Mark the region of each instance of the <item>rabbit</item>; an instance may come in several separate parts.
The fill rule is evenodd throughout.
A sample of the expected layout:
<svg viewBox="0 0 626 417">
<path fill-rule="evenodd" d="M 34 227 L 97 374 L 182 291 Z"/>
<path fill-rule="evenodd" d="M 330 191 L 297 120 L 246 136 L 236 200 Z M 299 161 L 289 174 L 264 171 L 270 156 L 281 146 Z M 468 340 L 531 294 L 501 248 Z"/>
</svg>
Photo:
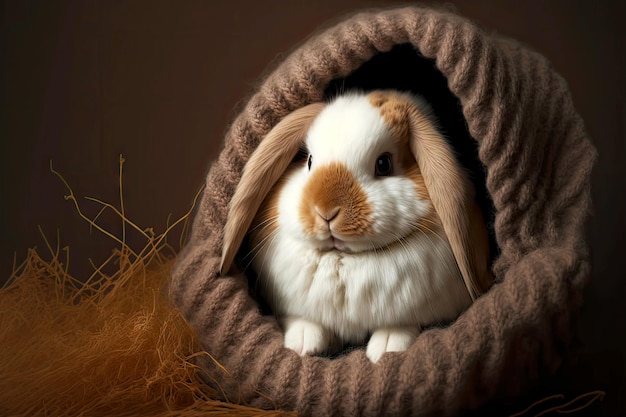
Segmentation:
<svg viewBox="0 0 626 417">
<path fill-rule="evenodd" d="M 453 320 L 492 284 L 487 233 L 480 209 L 474 201 L 472 184 L 441 134 L 428 103 L 417 95 L 391 90 L 345 93 L 326 103 L 314 103 L 290 113 L 272 129 L 255 150 L 244 168 L 241 180 L 232 198 L 224 233 L 221 271 L 226 274 L 246 234 L 250 251 L 246 256 L 257 276 L 258 290 L 271 307 L 284 331 L 284 345 L 303 356 L 330 352 L 335 344 L 359 344 L 367 341 L 365 352 L 371 362 L 378 362 L 386 352 L 399 352 L 408 349 L 425 326 Z"/>
</svg>

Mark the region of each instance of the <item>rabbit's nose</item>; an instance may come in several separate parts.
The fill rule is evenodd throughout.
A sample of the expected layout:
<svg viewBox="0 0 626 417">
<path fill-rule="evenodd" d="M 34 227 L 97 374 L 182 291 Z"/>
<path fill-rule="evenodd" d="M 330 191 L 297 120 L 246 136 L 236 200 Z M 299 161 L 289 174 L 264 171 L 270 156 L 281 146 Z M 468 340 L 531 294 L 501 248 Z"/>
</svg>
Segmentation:
<svg viewBox="0 0 626 417">
<path fill-rule="evenodd" d="M 333 207 L 326 209 L 327 208 L 322 208 L 316 205 L 315 210 L 320 217 L 327 222 L 329 222 L 333 220 L 338 214 L 340 210 L 340 208 L 336 206 L 337 207 Z"/>
</svg>

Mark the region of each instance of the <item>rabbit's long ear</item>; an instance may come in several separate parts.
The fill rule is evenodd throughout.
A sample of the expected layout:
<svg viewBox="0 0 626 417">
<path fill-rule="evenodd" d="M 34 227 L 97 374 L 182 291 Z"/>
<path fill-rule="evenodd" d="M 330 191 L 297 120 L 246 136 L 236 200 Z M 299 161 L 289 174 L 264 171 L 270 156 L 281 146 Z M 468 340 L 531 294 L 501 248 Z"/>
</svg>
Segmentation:
<svg viewBox="0 0 626 417">
<path fill-rule="evenodd" d="M 412 105 L 407 106 L 407 116 L 409 120 L 409 136 L 410 146 L 420 169 L 434 207 L 440 218 L 466 286 L 472 299 L 476 298 L 492 284 L 493 279 L 489 264 L 489 247 L 487 231 L 481 211 L 474 198 L 474 187 L 455 157 L 451 148 L 433 122 L 428 109 L 416 100 L 412 100 Z"/>
<path fill-rule="evenodd" d="M 325 103 L 313 103 L 296 110 L 286 116 L 263 138 L 244 167 L 241 179 L 235 191 L 230 203 L 228 216 L 224 231 L 224 238 L 220 270 L 222 274 L 229 270 L 236 254 L 258 209 L 272 187 L 283 173 L 297 153 L 312 122 L 325 106 Z"/>
</svg>

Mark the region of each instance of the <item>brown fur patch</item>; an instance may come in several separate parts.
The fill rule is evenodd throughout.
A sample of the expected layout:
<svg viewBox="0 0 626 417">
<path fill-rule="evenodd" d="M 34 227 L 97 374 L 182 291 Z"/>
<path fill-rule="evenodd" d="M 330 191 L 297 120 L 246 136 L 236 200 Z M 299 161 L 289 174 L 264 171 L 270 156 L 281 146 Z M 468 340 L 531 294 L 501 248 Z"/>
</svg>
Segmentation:
<svg viewBox="0 0 626 417">
<path fill-rule="evenodd" d="M 385 121 L 387 126 L 392 133 L 392 139 L 398 144 L 402 144 L 407 143 L 410 135 L 410 125 L 409 116 L 411 109 L 411 105 L 402 95 L 393 92 L 375 91 L 368 95 L 369 100 L 372 105 L 379 109 L 381 115 Z"/>
<path fill-rule="evenodd" d="M 372 223 L 372 209 L 367 200 L 366 194 L 349 170 L 343 164 L 335 162 L 318 168 L 312 174 L 304 189 L 303 198 L 300 208 L 300 216 L 307 233 L 314 235 L 328 230 L 328 223 L 317 212 L 326 213 L 332 212 L 338 208 L 338 212 L 331 222 L 333 230 L 343 236 L 360 236 L 365 235 L 371 231 Z"/>
</svg>

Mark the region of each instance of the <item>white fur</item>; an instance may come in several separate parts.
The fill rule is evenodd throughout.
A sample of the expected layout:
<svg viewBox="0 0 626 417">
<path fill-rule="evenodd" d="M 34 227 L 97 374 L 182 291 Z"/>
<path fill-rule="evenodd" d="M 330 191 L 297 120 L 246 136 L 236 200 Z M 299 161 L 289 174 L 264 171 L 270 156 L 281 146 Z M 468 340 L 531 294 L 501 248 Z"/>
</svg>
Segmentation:
<svg viewBox="0 0 626 417">
<path fill-rule="evenodd" d="M 471 303 L 448 242 L 440 227 L 436 234 L 413 230 L 412 223 L 433 209 L 430 201 L 420 199 L 413 181 L 397 171 L 390 177 L 374 177 L 374 165 L 377 157 L 384 152 L 394 154 L 394 167 L 399 167 L 397 147 L 384 120 L 365 95 L 350 95 L 339 98 L 325 108 L 310 128 L 306 141 L 313 158 L 310 172 L 306 166 L 293 172 L 279 193 L 277 231 L 265 242 L 251 242 L 255 251 L 252 263 L 259 276 L 259 287 L 283 322 L 286 334 L 285 345 L 301 354 L 312 354 L 326 351 L 334 333 L 343 343 L 361 343 L 372 334 L 366 355 L 375 363 L 385 352 L 406 350 L 417 336 L 422 326 L 453 319 Z M 348 251 L 324 250 L 320 241 L 304 232 L 299 209 L 307 179 L 319 167 L 331 162 L 341 162 L 349 169 L 366 193 L 373 212 L 372 235 L 365 239 L 346 238 L 343 243 Z"/>
<path fill-rule="evenodd" d="M 281 321 L 285 331 L 285 346 L 295 351 L 301 355 L 314 354 L 324 352 L 328 347 L 330 339 L 329 331 L 320 324 L 316 322 L 312 322 L 298 317 L 288 317 Z"/>
<path fill-rule="evenodd" d="M 367 346 L 366 355 L 372 362 L 377 362 L 385 352 L 396 352 L 406 350 L 418 336 L 418 330 L 413 327 L 404 327 L 402 328 L 384 328 L 376 330 L 371 336 Z"/>
</svg>

